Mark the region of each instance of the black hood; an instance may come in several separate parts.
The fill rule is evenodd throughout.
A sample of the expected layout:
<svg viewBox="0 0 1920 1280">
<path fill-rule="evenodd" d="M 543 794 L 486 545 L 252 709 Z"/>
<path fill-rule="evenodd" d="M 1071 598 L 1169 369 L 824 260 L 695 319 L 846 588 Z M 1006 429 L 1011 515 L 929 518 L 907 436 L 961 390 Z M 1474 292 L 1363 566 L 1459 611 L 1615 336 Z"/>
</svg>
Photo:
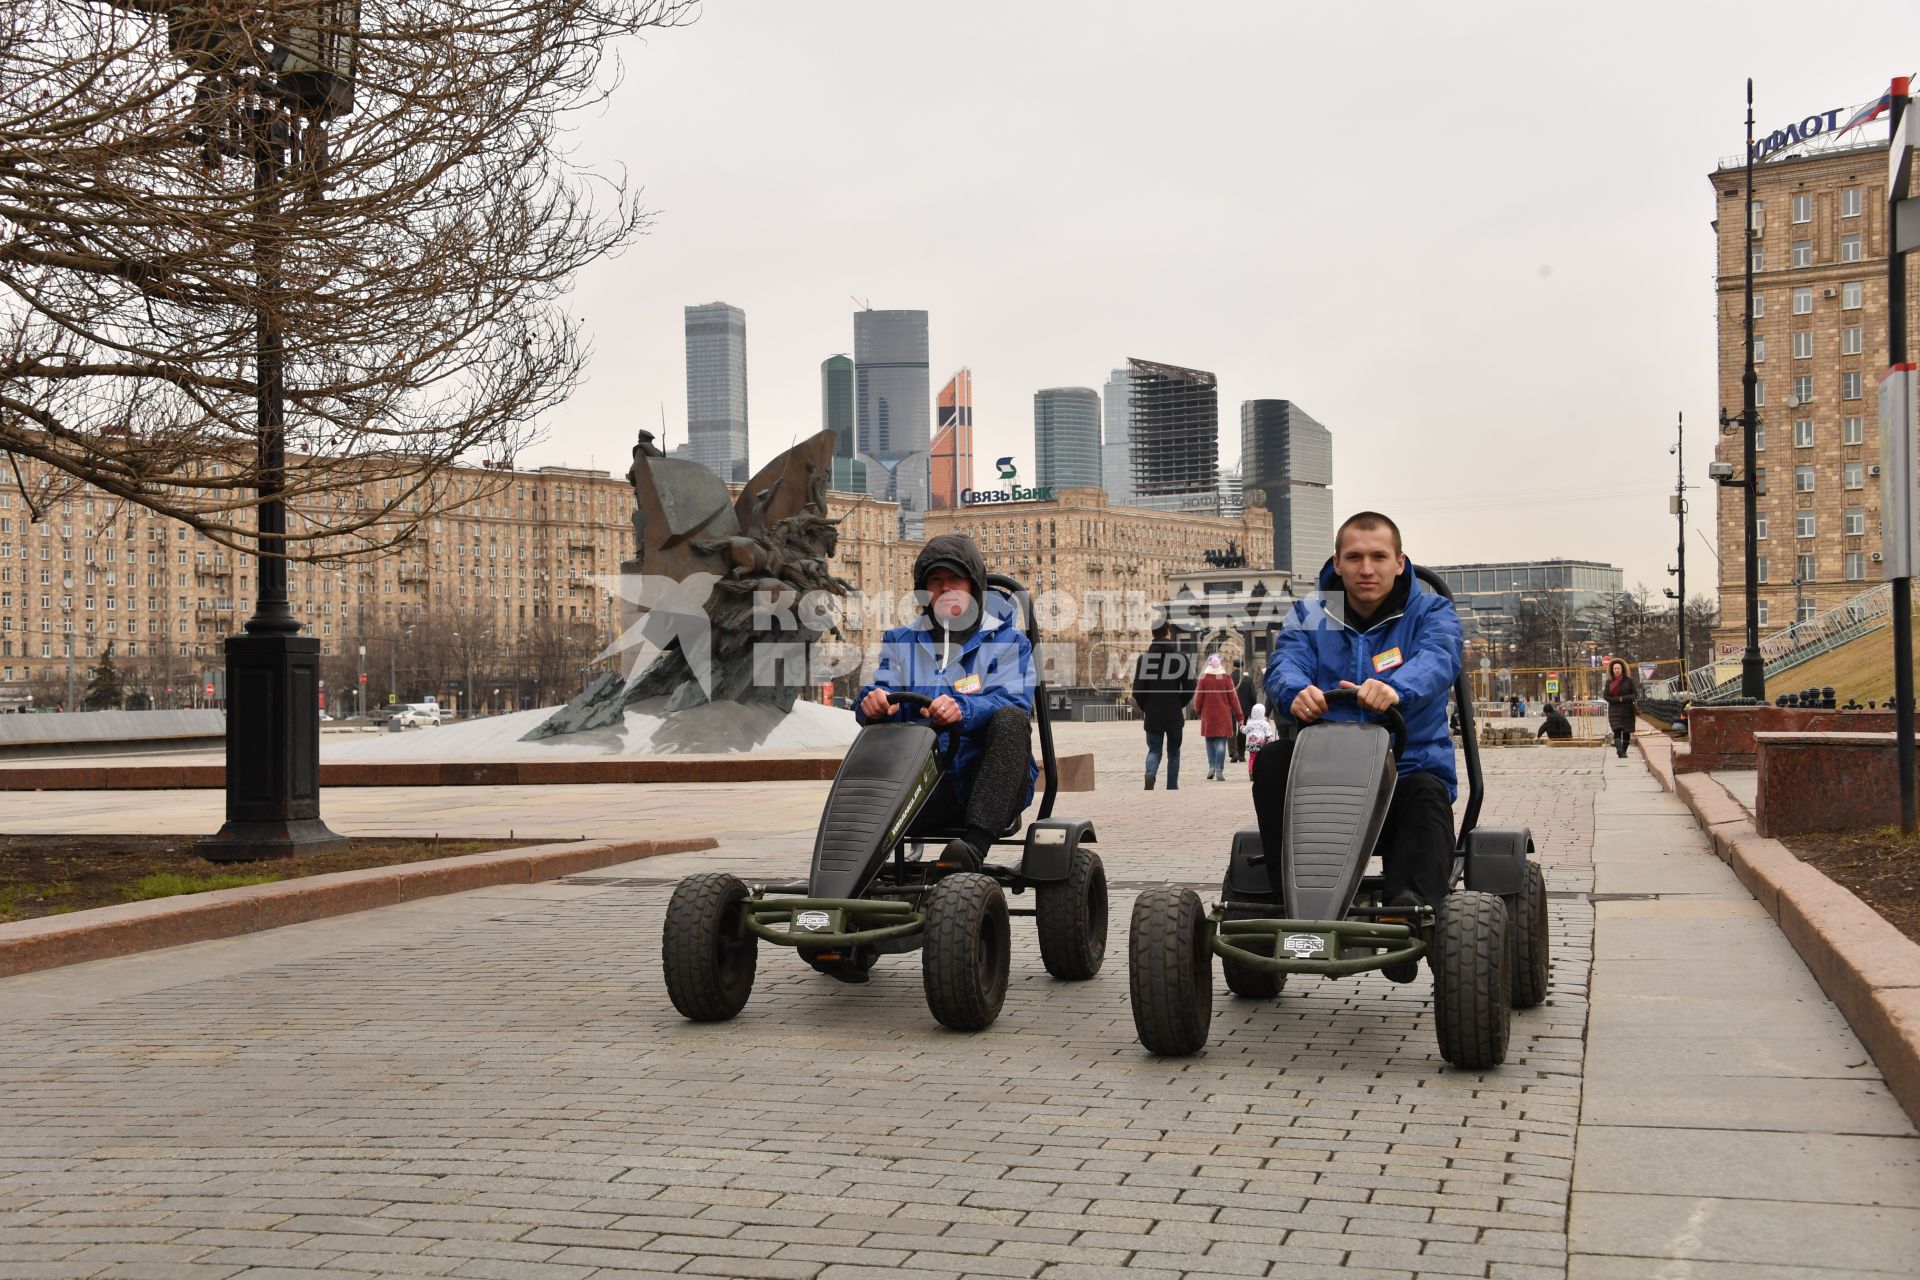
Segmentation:
<svg viewBox="0 0 1920 1280">
<path fill-rule="evenodd" d="M 968 535 L 961 533 L 949 533 L 930 538 L 916 559 L 913 571 L 913 584 L 916 591 L 924 590 L 927 578 L 935 568 L 944 565 L 955 569 L 968 579 L 972 586 L 976 605 L 973 621 L 961 631 L 969 632 L 976 628 L 984 614 L 987 598 L 987 573 L 984 559 L 975 541 Z M 929 623 L 933 622 L 929 611 Z"/>
</svg>

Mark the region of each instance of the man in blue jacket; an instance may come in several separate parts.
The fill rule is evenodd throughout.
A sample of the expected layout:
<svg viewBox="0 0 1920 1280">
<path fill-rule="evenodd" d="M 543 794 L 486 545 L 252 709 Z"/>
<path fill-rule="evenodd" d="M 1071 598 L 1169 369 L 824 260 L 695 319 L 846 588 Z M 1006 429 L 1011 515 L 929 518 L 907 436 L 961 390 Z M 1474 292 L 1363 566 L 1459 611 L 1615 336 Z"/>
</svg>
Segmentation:
<svg viewBox="0 0 1920 1280">
<path fill-rule="evenodd" d="M 862 725 L 885 720 L 904 709 L 890 698 L 889 691 L 912 691 L 934 699 L 930 705 L 903 708 L 939 731 L 941 754 L 949 766 L 908 832 L 962 830 L 944 849 L 940 861 L 977 870 L 994 840 L 1031 801 L 1038 769 L 1031 757 L 1030 724 L 1036 680 L 1031 643 L 1013 619 L 997 612 L 987 591 L 985 562 L 974 540 L 961 533 L 931 538 L 915 562 L 914 585 L 924 610 L 911 624 L 889 630 L 883 637 L 873 678 L 856 701 L 856 717 Z"/>
<path fill-rule="evenodd" d="M 1320 575 L 1320 597 L 1295 603 L 1277 640 L 1264 679 L 1270 705 L 1286 709 L 1301 726 L 1323 719 L 1357 721 L 1397 706 L 1406 724 L 1407 742 L 1398 763 L 1398 781 L 1378 847 L 1384 866 L 1385 903 L 1390 906 L 1438 905 L 1448 890 L 1454 846 L 1451 803 L 1457 792 L 1453 742 L 1448 727 L 1448 698 L 1461 668 L 1461 629 L 1452 601 L 1419 585 L 1402 550 L 1400 531 L 1391 519 L 1374 511 L 1351 516 L 1337 531 L 1335 553 Z M 1254 800 L 1264 848 L 1280 849 L 1291 743 L 1276 743 L 1260 753 L 1255 766 Z M 1354 688 L 1360 706 L 1328 706 L 1326 690 Z M 1395 981 L 1411 981 L 1416 967 L 1407 963 L 1385 971 Z"/>
</svg>

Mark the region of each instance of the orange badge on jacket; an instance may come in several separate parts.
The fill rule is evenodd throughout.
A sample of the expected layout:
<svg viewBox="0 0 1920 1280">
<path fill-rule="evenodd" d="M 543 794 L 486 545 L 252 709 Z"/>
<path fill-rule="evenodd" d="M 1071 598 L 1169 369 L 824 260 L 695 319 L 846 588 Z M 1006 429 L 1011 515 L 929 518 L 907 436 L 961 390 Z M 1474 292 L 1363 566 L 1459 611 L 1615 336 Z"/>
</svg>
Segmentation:
<svg viewBox="0 0 1920 1280">
<path fill-rule="evenodd" d="M 1403 660 L 1401 650 L 1396 647 L 1373 656 L 1373 667 L 1377 674 L 1392 669 L 1402 664 Z"/>
<path fill-rule="evenodd" d="M 964 694 L 971 694 L 979 692 L 982 686 L 980 674 L 974 673 L 966 676 L 955 682 L 953 688 L 955 693 Z"/>
</svg>

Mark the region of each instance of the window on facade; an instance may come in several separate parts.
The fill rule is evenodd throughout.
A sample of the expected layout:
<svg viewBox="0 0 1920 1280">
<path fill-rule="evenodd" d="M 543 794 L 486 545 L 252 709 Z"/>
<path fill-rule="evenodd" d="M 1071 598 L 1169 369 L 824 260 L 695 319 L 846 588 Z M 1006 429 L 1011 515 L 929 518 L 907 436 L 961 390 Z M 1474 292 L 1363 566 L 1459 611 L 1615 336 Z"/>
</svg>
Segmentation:
<svg viewBox="0 0 1920 1280">
<path fill-rule="evenodd" d="M 1856 461 L 1843 462 L 1843 482 L 1845 489 L 1856 490 L 1864 488 L 1864 464 Z"/>
<path fill-rule="evenodd" d="M 1800 359 L 1812 358 L 1813 352 L 1813 338 L 1810 331 L 1799 331 L 1791 334 L 1792 353 L 1795 358 Z"/>
<path fill-rule="evenodd" d="M 1765 379 L 1756 379 L 1755 386 L 1755 405 L 1757 406 L 1765 404 Z"/>
<path fill-rule="evenodd" d="M 1844 263 L 1861 261 L 1862 257 L 1862 238 L 1858 233 L 1840 238 L 1840 261 Z"/>
<path fill-rule="evenodd" d="M 1815 467 L 1811 464 L 1803 464 L 1795 467 L 1795 491 L 1805 493 L 1813 492 L 1815 485 Z"/>
<path fill-rule="evenodd" d="M 1857 187 L 1843 188 L 1840 194 L 1840 217 L 1855 217 L 1860 216 L 1862 207 L 1862 188 Z"/>
<path fill-rule="evenodd" d="M 1866 576 L 1866 558 L 1863 553 L 1851 552 L 1844 555 L 1844 568 L 1845 576 L 1848 581 L 1864 581 Z"/>
<path fill-rule="evenodd" d="M 1814 396 L 1814 378 L 1810 375 L 1801 375 L 1793 378 L 1792 396 L 1801 404 L 1811 403 Z"/>
<path fill-rule="evenodd" d="M 1814 443 L 1814 427 L 1812 419 L 1799 419 L 1794 422 L 1794 438 L 1795 446 L 1801 448 L 1811 448 Z"/>
<path fill-rule="evenodd" d="M 1843 534 L 1850 536 L 1859 536 L 1866 533 L 1864 508 L 1846 508 L 1843 514 Z"/>
<path fill-rule="evenodd" d="M 1792 268 L 1804 268 L 1813 266 L 1813 249 L 1812 242 L 1808 240 L 1796 240 L 1791 243 L 1790 264 Z"/>
<path fill-rule="evenodd" d="M 1862 353 L 1862 329 L 1856 326 L 1842 328 L 1840 335 L 1840 351 L 1842 355 L 1858 355 Z"/>
<path fill-rule="evenodd" d="M 1815 555 L 1809 554 L 1801 554 L 1796 557 L 1796 578 L 1801 582 L 1810 582 L 1816 579 Z"/>
<path fill-rule="evenodd" d="M 1798 602 L 1799 622 L 1811 622 L 1817 614 L 1817 603 L 1811 598 L 1803 598 Z"/>
<path fill-rule="evenodd" d="M 1859 445 L 1863 443 L 1863 418 L 1859 416 L 1849 416 L 1842 419 L 1842 445 Z"/>
<path fill-rule="evenodd" d="M 1766 358 L 1766 343 L 1763 337 L 1756 336 L 1753 341 L 1753 359 L 1756 364 L 1764 363 Z"/>
<path fill-rule="evenodd" d="M 1757 274 L 1763 272 L 1765 268 L 1764 257 L 1764 249 L 1760 246 L 1756 245 L 1751 248 L 1750 259 L 1752 271 Z"/>
<path fill-rule="evenodd" d="M 1765 512 L 1756 513 L 1756 539 L 1761 540 L 1766 540 L 1768 536 L 1769 517 Z"/>
<path fill-rule="evenodd" d="M 1755 561 L 1756 577 L 1758 582 L 1764 584 L 1770 582 L 1768 557 L 1762 556 L 1756 556 Z"/>
<path fill-rule="evenodd" d="M 1795 516 L 1796 538 L 1811 538 L 1816 536 L 1817 521 L 1815 513 L 1811 511 L 1798 511 Z"/>
<path fill-rule="evenodd" d="M 1753 309 L 1752 313 L 1754 318 L 1763 318 L 1765 314 L 1765 293 L 1756 292 L 1753 299 Z"/>
<path fill-rule="evenodd" d="M 1764 424 L 1756 424 L 1754 431 L 1755 446 L 1756 452 L 1764 452 L 1766 445 L 1766 429 Z"/>
<path fill-rule="evenodd" d="M 1811 222 L 1813 214 L 1813 200 L 1811 194 L 1796 194 L 1791 197 L 1791 216 L 1793 224 L 1801 224 Z"/>
<path fill-rule="evenodd" d="M 1764 231 L 1764 202 L 1756 200 L 1750 203 L 1749 210 L 1749 226 L 1751 232 L 1758 233 Z"/>
<path fill-rule="evenodd" d="M 1843 400 L 1857 400 L 1863 398 L 1863 374 L 1859 371 L 1842 372 L 1841 379 L 1841 396 Z"/>
<path fill-rule="evenodd" d="M 1811 314 L 1813 310 L 1813 290 L 1809 287 L 1795 288 L 1792 292 L 1792 299 L 1791 310 L 1793 315 L 1802 315 Z"/>
<path fill-rule="evenodd" d="M 1864 306 L 1863 295 L 1863 282 L 1844 282 L 1841 287 L 1841 304 L 1843 309 L 1860 309 Z"/>
</svg>

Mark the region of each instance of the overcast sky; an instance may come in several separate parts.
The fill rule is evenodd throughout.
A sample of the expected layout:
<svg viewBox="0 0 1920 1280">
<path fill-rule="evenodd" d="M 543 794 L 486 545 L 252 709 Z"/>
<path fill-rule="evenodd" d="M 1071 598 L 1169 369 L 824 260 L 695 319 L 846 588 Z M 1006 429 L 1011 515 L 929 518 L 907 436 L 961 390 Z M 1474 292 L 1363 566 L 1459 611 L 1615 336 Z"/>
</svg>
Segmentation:
<svg viewBox="0 0 1920 1280">
<path fill-rule="evenodd" d="M 626 79 L 605 111 L 581 123 L 583 158 L 624 168 L 656 216 L 650 235 L 581 278 L 575 302 L 596 350 L 586 383 L 521 461 L 623 469 L 635 428 L 666 421 L 669 444 L 685 438 L 684 304 L 723 300 L 746 309 L 753 463 L 820 427 L 819 361 L 851 349 L 854 303 L 929 310 L 933 390 L 963 365 L 976 379 L 976 474 L 1008 452 L 1032 475 L 1032 393 L 1043 386 L 1100 384 L 1129 355 L 1210 369 L 1219 375 L 1222 465 L 1237 460 L 1242 399 L 1291 398 L 1334 432 L 1336 511 L 1378 507 L 1401 519 L 1411 556 L 1431 563 L 1563 556 L 1611 561 L 1658 594 L 1675 541 L 1668 511 L 1675 415 L 1686 414 L 1689 482 L 1703 485 L 1716 419 L 1711 167 L 1742 148 L 1744 77 L 1755 77 L 1759 131 L 1880 95 L 1891 76 L 1920 70 L 1920 7 L 1911 0 L 1860 0 L 1835 8 L 1755 0 L 1738 3 L 1320 3 L 1200 0 L 1181 6 L 1125 0 L 710 0 L 697 23 L 626 48 Z M 1690 582 L 1711 584 L 1714 560 L 1690 531 Z M 1713 494 L 1700 490 L 1691 526 L 1712 534 Z"/>
</svg>

